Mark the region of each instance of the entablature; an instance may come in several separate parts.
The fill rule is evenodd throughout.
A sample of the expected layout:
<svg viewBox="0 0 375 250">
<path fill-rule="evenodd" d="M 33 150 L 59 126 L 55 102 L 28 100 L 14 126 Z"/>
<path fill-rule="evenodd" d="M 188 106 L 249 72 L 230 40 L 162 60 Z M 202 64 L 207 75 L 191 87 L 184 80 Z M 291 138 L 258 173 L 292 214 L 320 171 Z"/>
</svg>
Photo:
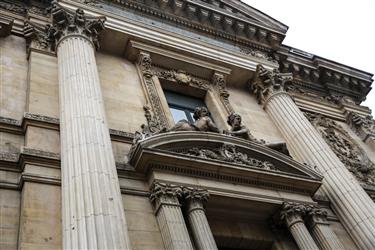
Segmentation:
<svg viewBox="0 0 375 250">
<path fill-rule="evenodd" d="M 358 104 L 364 101 L 371 88 L 373 74 L 369 73 L 335 62 L 329 60 L 288 46 L 284 46 L 276 52 L 276 57 L 279 62 L 281 72 L 292 72 L 294 87 L 301 93 L 314 94 L 330 101 L 336 102 L 336 99 L 344 97 L 351 99 L 353 103 Z"/>
</svg>

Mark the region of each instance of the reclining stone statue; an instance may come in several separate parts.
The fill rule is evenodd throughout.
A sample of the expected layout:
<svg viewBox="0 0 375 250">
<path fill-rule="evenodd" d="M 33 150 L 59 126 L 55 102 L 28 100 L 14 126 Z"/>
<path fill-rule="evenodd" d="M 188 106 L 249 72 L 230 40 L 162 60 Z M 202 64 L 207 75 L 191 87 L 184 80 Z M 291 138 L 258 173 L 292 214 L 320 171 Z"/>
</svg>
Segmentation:
<svg viewBox="0 0 375 250">
<path fill-rule="evenodd" d="M 176 123 L 169 131 L 194 131 L 211 132 L 218 133 L 220 132 L 216 125 L 215 124 L 209 116 L 209 113 L 206 107 L 197 107 L 194 112 L 193 118 L 195 119 L 195 123 L 190 123 L 189 121 L 185 120 L 181 120 Z"/>
<path fill-rule="evenodd" d="M 227 123 L 231 126 L 231 130 L 224 130 L 223 133 L 227 135 L 229 135 L 256 142 L 263 144 L 265 143 L 265 141 L 256 139 L 250 132 L 248 128 L 244 125 L 242 125 L 242 119 L 240 115 L 236 113 L 232 113 L 228 116 Z"/>
</svg>

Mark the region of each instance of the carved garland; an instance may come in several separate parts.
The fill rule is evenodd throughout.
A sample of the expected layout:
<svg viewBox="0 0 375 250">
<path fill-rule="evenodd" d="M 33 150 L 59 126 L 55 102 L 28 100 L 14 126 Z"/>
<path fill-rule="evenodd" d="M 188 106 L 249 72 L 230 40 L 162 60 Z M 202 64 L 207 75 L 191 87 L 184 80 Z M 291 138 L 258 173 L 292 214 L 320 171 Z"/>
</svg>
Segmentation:
<svg viewBox="0 0 375 250">
<path fill-rule="evenodd" d="M 350 172 L 352 172 L 359 181 L 365 184 L 375 186 L 375 165 L 369 159 L 366 154 L 353 140 L 350 136 L 341 126 L 331 119 L 328 118 L 321 115 L 309 113 L 304 113 L 309 120 L 320 133 L 324 139 L 338 157 L 345 165 Z"/>
</svg>

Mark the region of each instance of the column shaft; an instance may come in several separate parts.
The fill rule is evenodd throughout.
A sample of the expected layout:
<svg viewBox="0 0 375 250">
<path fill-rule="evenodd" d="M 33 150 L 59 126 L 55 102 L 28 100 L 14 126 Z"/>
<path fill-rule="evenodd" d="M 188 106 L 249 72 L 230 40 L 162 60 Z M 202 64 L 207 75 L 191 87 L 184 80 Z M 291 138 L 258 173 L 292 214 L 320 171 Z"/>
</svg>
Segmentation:
<svg viewBox="0 0 375 250">
<path fill-rule="evenodd" d="M 172 202 L 162 199 L 165 201 L 161 201 L 157 210 L 156 215 L 159 226 L 164 244 L 167 250 L 192 250 L 193 248 L 185 222 L 183 216 L 180 206 L 176 201 Z"/>
<path fill-rule="evenodd" d="M 293 236 L 298 246 L 301 250 L 311 250 L 316 249 L 314 250 L 319 250 L 314 240 L 307 229 L 304 223 L 301 221 L 302 222 L 297 222 L 289 226 L 289 230 Z"/>
<path fill-rule="evenodd" d="M 208 222 L 203 206 L 202 201 L 195 199 L 188 200 L 187 209 L 188 218 L 190 227 L 191 227 L 192 233 L 194 237 L 197 249 L 200 250 L 208 249 L 213 250 L 217 249 L 217 247 Z"/>
<path fill-rule="evenodd" d="M 322 250 L 328 250 L 345 249 L 344 247 L 339 240 L 336 235 L 331 229 L 329 225 L 321 224 L 317 224 L 312 228 L 311 232 L 314 237 L 317 241 L 319 245 Z"/>
<path fill-rule="evenodd" d="M 344 225 L 359 247 L 365 249 L 375 249 L 375 204 L 366 193 L 352 174 L 346 168 L 326 143 L 318 132 L 299 109 L 288 94 L 284 92 L 278 92 L 269 98 L 265 105 L 265 109 L 286 140 L 291 153 L 295 158 L 302 162 L 306 162 L 312 165 L 316 165 L 324 176 L 322 189 L 329 199 L 334 210 Z"/>
<path fill-rule="evenodd" d="M 103 101 L 95 58 L 95 50 L 90 40 L 81 35 L 69 35 L 62 39 L 57 47 L 60 97 L 60 115 L 62 188 L 63 226 L 63 249 L 130 249 L 129 240 L 127 234 L 127 228 L 116 168 L 109 135 L 109 131 L 105 117 Z"/>
</svg>

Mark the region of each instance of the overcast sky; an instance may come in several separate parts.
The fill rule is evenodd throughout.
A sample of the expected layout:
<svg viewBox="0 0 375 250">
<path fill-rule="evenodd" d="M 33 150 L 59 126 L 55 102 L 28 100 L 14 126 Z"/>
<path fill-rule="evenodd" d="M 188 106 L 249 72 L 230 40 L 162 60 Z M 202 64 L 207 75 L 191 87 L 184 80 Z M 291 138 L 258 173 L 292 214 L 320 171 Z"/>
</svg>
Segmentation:
<svg viewBox="0 0 375 250">
<path fill-rule="evenodd" d="M 241 0 L 244 2 L 283 23 L 289 27 L 286 37 L 283 42 L 285 44 L 325 58 L 375 74 L 375 0 L 267 0 Z M 363 105 L 370 107 L 375 115 L 375 90 L 372 90 Z"/>
</svg>

